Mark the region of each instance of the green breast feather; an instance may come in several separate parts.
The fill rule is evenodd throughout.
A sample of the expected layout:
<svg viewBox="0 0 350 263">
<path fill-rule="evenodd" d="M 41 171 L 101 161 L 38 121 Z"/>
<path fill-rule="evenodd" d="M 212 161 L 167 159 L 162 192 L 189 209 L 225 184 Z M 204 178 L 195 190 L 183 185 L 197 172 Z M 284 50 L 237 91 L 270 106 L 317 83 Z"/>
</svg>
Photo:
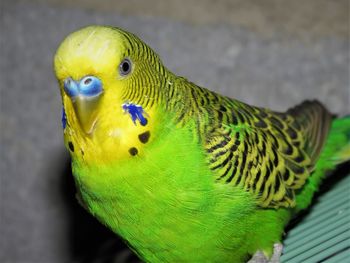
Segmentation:
<svg viewBox="0 0 350 263">
<path fill-rule="evenodd" d="M 65 116 L 64 134 L 66 143 L 70 150 L 74 176 L 81 201 L 88 211 L 125 240 L 141 259 L 147 262 L 246 262 L 256 251 L 262 251 L 267 257 L 271 257 L 274 243 L 281 243 L 284 228 L 291 218 L 308 206 L 323 177 L 337 165 L 350 159 L 350 118 L 336 119 L 318 101 L 307 101 L 282 113 L 252 106 L 217 94 L 173 74 L 163 66 L 158 56 L 136 36 L 117 28 L 98 26 L 90 26 L 70 35 L 61 45 L 55 57 L 55 71 L 60 84 Z"/>
</svg>

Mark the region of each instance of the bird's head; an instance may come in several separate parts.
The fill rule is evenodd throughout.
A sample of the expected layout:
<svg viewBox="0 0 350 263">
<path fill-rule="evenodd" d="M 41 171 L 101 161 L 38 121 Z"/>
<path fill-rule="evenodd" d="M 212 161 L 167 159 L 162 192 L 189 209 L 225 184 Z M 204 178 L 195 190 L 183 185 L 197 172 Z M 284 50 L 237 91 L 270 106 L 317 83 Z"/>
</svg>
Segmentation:
<svg viewBox="0 0 350 263">
<path fill-rule="evenodd" d="M 71 34 L 60 44 L 54 59 L 54 68 L 60 87 L 63 105 L 63 114 L 62 119 L 65 132 L 66 145 L 70 148 L 72 155 L 78 155 L 85 158 L 91 158 L 100 152 L 106 157 L 111 156 L 116 159 L 132 155 L 140 154 L 139 148 L 145 143 L 139 140 L 139 136 L 153 130 L 155 115 L 155 105 L 161 101 L 160 83 L 164 82 L 165 70 L 158 57 L 150 48 L 134 35 L 117 28 L 102 26 L 89 26 Z"/>
</svg>

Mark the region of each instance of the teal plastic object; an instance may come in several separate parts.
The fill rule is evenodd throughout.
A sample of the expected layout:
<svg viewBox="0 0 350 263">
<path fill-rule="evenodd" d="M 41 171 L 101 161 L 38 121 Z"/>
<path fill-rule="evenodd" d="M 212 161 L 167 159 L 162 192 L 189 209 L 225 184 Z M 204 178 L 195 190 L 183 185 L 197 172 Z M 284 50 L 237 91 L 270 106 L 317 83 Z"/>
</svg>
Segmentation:
<svg viewBox="0 0 350 263">
<path fill-rule="evenodd" d="M 286 238 L 283 243 L 284 246 L 281 258 L 281 263 L 311 263 L 316 262 L 339 263 L 350 263 L 350 174 L 338 182 L 327 192 L 319 196 L 307 215 L 293 228 L 289 230 Z"/>
</svg>

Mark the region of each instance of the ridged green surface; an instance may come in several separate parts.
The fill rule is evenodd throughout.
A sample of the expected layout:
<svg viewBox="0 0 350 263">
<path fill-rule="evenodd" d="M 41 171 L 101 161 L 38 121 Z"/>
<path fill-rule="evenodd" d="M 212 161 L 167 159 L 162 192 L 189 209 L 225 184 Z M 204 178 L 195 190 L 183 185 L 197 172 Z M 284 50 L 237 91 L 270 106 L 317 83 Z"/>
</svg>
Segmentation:
<svg viewBox="0 0 350 263">
<path fill-rule="evenodd" d="M 331 190 L 319 197 L 318 201 L 312 208 L 309 214 L 294 228 L 288 232 L 288 237 L 283 241 L 284 245 L 283 254 L 281 258 L 281 263 L 318 262 L 337 263 L 350 262 L 350 175 L 334 185 Z"/>
</svg>

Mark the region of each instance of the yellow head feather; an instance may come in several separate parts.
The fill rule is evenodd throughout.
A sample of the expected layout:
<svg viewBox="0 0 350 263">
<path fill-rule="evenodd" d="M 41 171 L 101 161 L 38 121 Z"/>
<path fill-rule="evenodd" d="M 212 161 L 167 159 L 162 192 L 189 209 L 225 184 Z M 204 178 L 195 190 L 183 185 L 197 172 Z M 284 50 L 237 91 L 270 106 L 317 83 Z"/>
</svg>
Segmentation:
<svg viewBox="0 0 350 263">
<path fill-rule="evenodd" d="M 154 99 L 142 92 L 142 86 L 137 87 L 139 96 L 131 97 L 136 101 L 128 101 L 130 94 L 136 83 L 143 84 L 142 75 L 137 73 L 141 67 L 143 72 L 148 65 L 143 62 L 139 48 L 142 42 L 132 35 L 115 28 L 102 26 L 89 26 L 71 34 L 64 40 L 58 49 L 54 59 L 55 73 L 60 84 L 63 104 L 67 118 L 67 126 L 65 130 L 65 143 L 70 149 L 73 157 L 90 163 L 124 159 L 130 158 L 134 155 L 142 156 L 145 143 L 144 137 L 147 137 L 147 143 L 153 139 L 153 134 L 155 114 L 149 103 L 143 103 L 142 107 L 148 117 L 148 124 L 143 126 L 138 122 L 133 122 L 129 114 L 123 110 L 122 105 L 127 102 L 141 103 L 145 101 L 145 95 L 148 100 Z M 68 96 L 64 90 L 64 81 L 68 78 L 78 81 L 86 76 L 94 76 L 102 82 L 103 91 L 98 104 L 94 105 L 96 113 L 96 120 L 92 131 L 88 134 L 82 129 L 73 105 L 74 99 Z M 125 58 L 129 58 L 132 63 L 131 73 L 123 77 L 118 70 L 120 64 Z M 147 84 L 155 88 L 158 81 Z M 154 54 L 154 61 L 158 57 Z"/>
</svg>

